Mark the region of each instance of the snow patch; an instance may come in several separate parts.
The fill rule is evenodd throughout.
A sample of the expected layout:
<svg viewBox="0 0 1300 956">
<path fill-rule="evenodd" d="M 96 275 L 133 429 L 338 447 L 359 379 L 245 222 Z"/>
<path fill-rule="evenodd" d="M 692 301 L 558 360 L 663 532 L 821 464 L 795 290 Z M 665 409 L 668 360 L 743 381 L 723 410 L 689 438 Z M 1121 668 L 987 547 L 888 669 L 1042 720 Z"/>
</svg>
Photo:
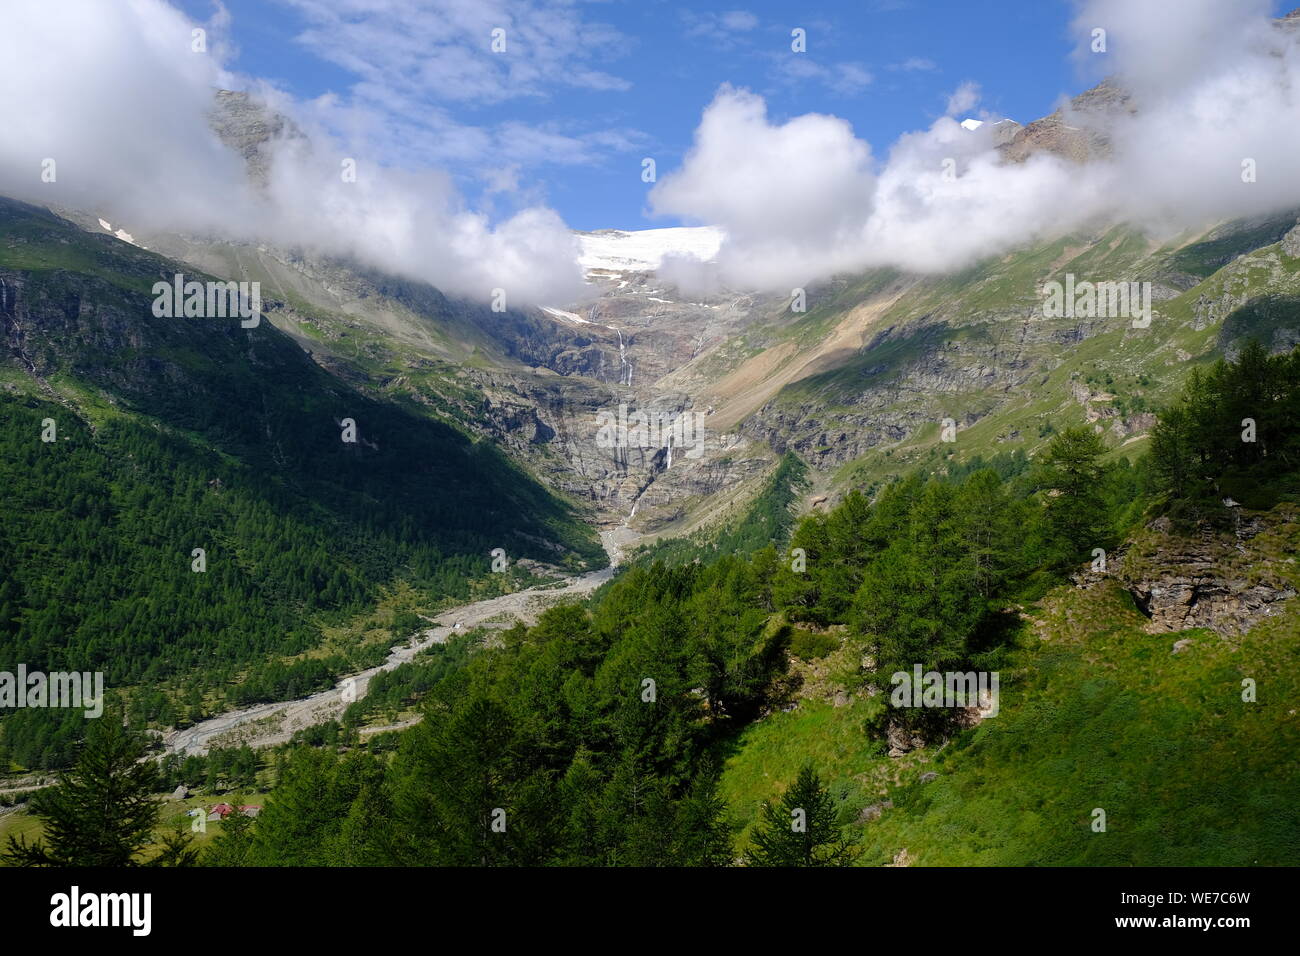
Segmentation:
<svg viewBox="0 0 1300 956">
<path fill-rule="evenodd" d="M 592 324 L 590 321 L 574 313 L 551 307 L 542 306 L 542 311 L 556 318 L 560 318 L 580 324 Z"/>
<path fill-rule="evenodd" d="M 657 229 L 631 231 L 603 230 L 598 232 L 578 234 L 581 250 L 579 263 L 587 271 L 602 269 L 616 272 L 627 271 L 652 271 L 658 268 L 666 256 L 672 254 L 693 256 L 704 261 L 712 260 L 716 256 L 725 236 L 724 230 L 714 227 L 672 227 Z"/>
</svg>

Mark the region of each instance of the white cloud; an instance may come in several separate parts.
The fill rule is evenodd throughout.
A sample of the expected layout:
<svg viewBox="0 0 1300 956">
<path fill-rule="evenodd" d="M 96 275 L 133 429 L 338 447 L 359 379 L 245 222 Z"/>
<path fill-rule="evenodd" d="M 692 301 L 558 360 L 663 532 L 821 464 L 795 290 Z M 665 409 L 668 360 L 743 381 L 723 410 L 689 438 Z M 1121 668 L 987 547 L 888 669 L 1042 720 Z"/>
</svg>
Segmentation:
<svg viewBox="0 0 1300 956">
<path fill-rule="evenodd" d="M 372 266 L 430 282 L 451 293 L 486 299 L 494 288 L 505 288 L 512 303 L 569 297 L 581 286 L 573 238 L 554 211 L 528 207 L 499 224 L 466 206 L 445 172 L 384 168 L 333 137 L 322 123 L 365 137 L 385 116 L 353 107 L 341 111 L 330 97 L 300 105 L 268 88 L 261 91 L 309 132 L 311 150 L 301 141 L 284 141 L 276 152 L 265 196 L 248 184 L 242 157 L 222 144 L 207 124 L 215 89 L 236 81 L 224 71 L 211 43 L 207 54 L 191 52 L 191 22 L 162 0 L 60 0 L 60 17 L 51 16 L 47 0 L 8 0 L 0 10 L 0 100 L 6 104 L 5 135 L 0 141 L 0 193 L 95 212 L 135 233 L 170 230 L 247 240 L 265 239 L 337 255 L 352 255 Z M 358 182 L 343 182 L 341 158 L 359 158 Z M 57 162 L 57 182 L 41 182 L 41 161 L 49 157 Z M 461 131 L 466 153 L 487 138 L 485 133 Z M 559 148 L 562 139 L 522 149 Z"/>
<path fill-rule="evenodd" d="M 1019 164 L 1001 163 L 988 122 L 976 131 L 964 130 L 950 115 L 898 140 L 879 169 L 872 169 L 870 146 L 834 117 L 811 113 L 779 125 L 769 122 L 761 98 L 725 87 L 703 114 L 694 147 L 679 170 L 667 174 L 651 195 L 652 210 L 721 226 L 729 233 L 717 259 L 715 279 L 733 287 L 782 289 L 828 275 L 880 265 L 927 272 L 961 268 L 1033 240 L 1100 223 L 1124 222 L 1158 235 L 1219 220 L 1300 207 L 1300 55 L 1300 29 L 1281 31 L 1270 22 L 1265 0 L 1225 4 L 1207 0 L 1156 0 L 1136 5 L 1123 0 L 1094 0 L 1081 6 L 1075 25 L 1085 49 L 1094 26 L 1105 24 L 1110 52 L 1103 68 L 1133 92 L 1136 115 L 1121 111 L 1107 123 L 1113 155 L 1081 166 L 1042 152 Z M 978 87 L 965 83 L 949 98 L 948 114 L 963 113 L 978 104 Z M 1242 162 L 1250 159 L 1258 170 L 1257 182 L 1242 182 Z M 1096 118 L 1066 115 L 1067 125 L 1082 125 Z"/>
<path fill-rule="evenodd" d="M 773 62 L 777 77 L 788 84 L 795 85 L 806 82 L 819 83 L 842 95 L 851 95 L 862 92 L 874 82 L 874 74 L 860 63 L 847 62 L 824 64 L 810 58 L 808 54 L 780 53 L 773 56 Z"/>
<path fill-rule="evenodd" d="M 721 13 L 708 12 L 700 13 L 686 9 L 680 13 L 687 37 L 703 40 L 720 49 L 730 49 L 742 43 L 748 34 L 759 26 L 759 19 L 755 14 L 744 10 L 734 10 Z"/>
<path fill-rule="evenodd" d="M 799 283 L 811 273 L 843 265 L 839 251 L 862 230 L 869 210 L 874 179 L 869 146 L 855 137 L 846 120 L 812 113 L 779 125 L 769 121 L 763 99 L 747 91 L 724 87 L 705 111 L 692 148 L 680 170 L 662 179 L 650 195 L 651 208 L 658 214 L 679 215 L 722 227 L 729 237 L 717 261 L 728 283 L 738 287 Z"/>
<path fill-rule="evenodd" d="M 722 14 L 721 19 L 723 25 L 730 29 L 741 31 L 747 31 L 755 29 L 759 22 L 757 16 L 750 12 L 742 10 L 733 10 Z"/>
<path fill-rule="evenodd" d="M 492 163 L 513 163 L 532 168 L 550 165 L 593 165 L 614 153 L 640 149 L 647 137 L 633 129 L 550 123 L 531 125 L 515 120 L 477 127 L 452 115 L 448 106 L 466 110 L 518 100 L 541 105 L 570 90 L 620 93 L 631 85 L 600 67 L 626 53 L 633 41 L 609 25 L 584 19 L 581 6 L 569 0 L 284 0 L 308 21 L 296 42 L 355 76 L 344 105 L 370 123 L 365 142 L 389 162 L 415 168 L 429 162 L 470 165 L 485 157 Z M 348 129 L 339 125 L 340 108 L 320 117 L 323 125 L 348 139 Z M 502 30 L 503 51 L 493 50 L 494 30 Z"/>
<path fill-rule="evenodd" d="M 222 68 L 229 14 L 220 6 L 209 24 L 209 53 L 190 52 L 192 22 L 162 0 L 60 0 L 60 18 L 50 16 L 48 0 L 7 0 L 0 8 L 0 98 L 7 106 L 0 148 L 0 193 L 87 210 L 137 235 L 158 229 L 299 244 L 430 282 L 452 293 L 482 298 L 502 286 L 512 302 L 569 300 L 581 282 L 573 238 L 555 213 L 541 205 L 524 172 L 541 164 L 582 164 L 645 145 L 636 131 L 556 123 L 464 125 L 432 98 L 442 81 L 462 101 L 491 102 L 506 96 L 545 97 L 560 84 L 600 89 L 599 54 L 584 48 L 594 34 L 575 38 L 576 6 L 557 0 L 530 5 L 508 0 L 291 0 L 313 18 L 314 42 L 361 77 L 350 93 L 301 103 L 264 84 L 256 89 L 307 131 L 311 147 L 288 141 L 277 150 L 266 196 L 247 185 L 242 159 L 219 142 L 206 123 L 214 88 L 240 84 Z M 719 226 L 728 236 L 713 265 L 677 260 L 665 267 L 685 282 L 785 290 L 831 274 L 882 265 L 925 271 L 957 269 L 1034 239 L 1101 222 L 1124 221 L 1155 233 L 1300 205 L 1300 30 L 1284 32 L 1269 22 L 1267 0 L 1147 0 L 1088 0 L 1073 23 L 1084 52 L 1095 27 L 1107 29 L 1108 54 L 1078 54 L 1131 89 L 1137 115 L 1120 114 L 1109 126 L 1114 155 L 1080 166 L 1043 154 L 1021 164 L 1000 164 L 989 125 L 963 130 L 953 118 L 977 106 L 979 88 L 965 83 L 948 99 L 949 115 L 899 139 L 880 162 L 845 120 L 819 113 L 773 121 L 761 97 L 726 85 L 703 113 L 692 148 L 678 170 L 661 173 L 648 201 L 653 212 Z M 449 174 L 427 168 L 430 163 L 471 165 L 491 198 L 533 204 L 501 222 L 466 205 Z M 793 53 L 780 58 L 791 76 L 845 92 L 870 84 L 870 72 L 854 62 L 828 66 Z M 447 36 L 488 40 L 496 20 L 526 49 L 511 63 L 492 61 L 477 48 L 455 52 Z M 343 183 L 338 173 L 342 156 L 359 160 L 358 183 Z M 44 158 L 58 161 L 58 183 L 39 180 Z M 744 10 L 717 16 L 745 33 Z M 1256 164 L 1257 182 L 1241 181 L 1243 160 Z M 425 39 L 438 48 L 426 63 L 420 53 Z M 407 14 L 420 25 L 400 38 Z M 613 50 L 623 41 L 598 30 Z M 554 7 L 554 23 L 534 14 Z"/>
<path fill-rule="evenodd" d="M 889 69 L 907 72 L 924 72 L 937 70 L 938 66 L 933 60 L 922 57 L 911 57 L 903 61 L 890 65 Z"/>
<path fill-rule="evenodd" d="M 831 87 L 837 91 L 846 94 L 851 94 L 864 90 L 874 82 L 874 75 L 859 63 L 837 63 L 832 69 L 832 74 L 828 82 Z"/>
<path fill-rule="evenodd" d="M 576 5 L 568 0 L 286 0 L 307 18 L 309 26 L 297 39 L 318 55 L 360 76 L 367 89 L 385 89 L 408 101 L 446 100 L 489 103 L 524 97 L 546 97 L 554 88 L 625 89 L 628 82 L 593 65 L 624 52 L 630 41 L 610 25 L 583 20 Z M 493 52 L 493 30 L 504 30 L 504 52 Z"/>
<path fill-rule="evenodd" d="M 946 115 L 950 116 L 969 112 L 980 100 L 980 88 L 978 84 L 967 80 L 961 84 L 948 99 Z"/>
</svg>

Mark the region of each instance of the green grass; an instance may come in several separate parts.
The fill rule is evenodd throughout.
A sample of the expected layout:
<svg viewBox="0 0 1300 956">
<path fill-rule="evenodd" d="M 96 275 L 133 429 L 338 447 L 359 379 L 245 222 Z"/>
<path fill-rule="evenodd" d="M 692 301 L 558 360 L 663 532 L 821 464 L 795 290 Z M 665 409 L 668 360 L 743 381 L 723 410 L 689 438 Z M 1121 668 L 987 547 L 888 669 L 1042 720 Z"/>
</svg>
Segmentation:
<svg viewBox="0 0 1300 956">
<path fill-rule="evenodd" d="M 207 809 L 220 803 L 265 805 L 267 793 L 240 793 L 221 796 L 197 795 L 179 801 L 168 799 L 162 800 L 158 824 L 154 830 L 154 841 L 146 847 L 143 855 L 147 858 L 162 847 L 161 838 L 175 830 L 178 825 L 191 835 L 194 847 L 206 848 L 225 827 L 222 821 L 205 822 L 205 831 L 197 832 L 192 830 L 192 819 L 184 815 L 191 808 Z M 40 839 L 44 831 L 42 822 L 23 809 L 0 816 L 0 846 L 6 845 L 10 836 L 32 843 Z M 0 866 L 8 865 L 0 860 Z"/>
<path fill-rule="evenodd" d="M 834 790 L 852 790 L 861 805 L 870 802 L 860 779 L 891 769 L 882 747 L 865 733 L 865 723 L 883 706 L 878 699 L 864 697 L 838 708 L 827 702 L 803 700 L 793 712 L 777 712 L 745 728 L 731 744 L 723 762 L 719 793 L 728 806 L 729 817 L 738 834 L 738 852 L 747 847 L 749 830 L 757 820 L 762 802 L 777 799 L 797 775 L 802 766 L 808 762 Z"/>
<path fill-rule="evenodd" d="M 804 699 L 792 712 L 776 712 L 748 726 L 730 742 L 722 756 L 721 790 L 743 850 L 762 801 L 777 798 L 808 762 L 839 801 L 841 822 L 862 848 L 861 865 L 878 865 L 905 855 L 916 866 L 1134 865 L 1292 865 L 1300 856 L 1300 809 L 1296 787 L 1300 734 L 1295 702 L 1300 696 L 1300 599 L 1291 599 L 1240 637 L 1224 638 L 1207 629 L 1148 635 L 1147 620 L 1117 579 L 1089 589 L 1060 586 L 1030 609 L 1001 678 L 1000 713 L 949 739 L 892 759 L 866 726 L 884 705 L 881 698 L 856 697 L 848 707 Z M 1269 518 L 1270 529 L 1251 540 L 1250 556 L 1221 566 L 1226 576 L 1251 582 L 1263 577 L 1300 587 L 1294 507 L 1282 504 Z M 1152 552 L 1157 535 L 1138 536 L 1123 567 L 1140 576 L 1169 565 L 1170 552 Z M 861 809 L 891 801 L 877 820 L 861 821 Z M 1257 701 L 1242 701 L 1243 679 L 1256 681 Z M 1106 811 L 1106 832 L 1092 831 L 1095 808 Z M 1173 644 L 1186 637 L 1193 645 L 1174 655 Z M 937 780 L 919 782 L 927 771 L 938 772 Z"/>
<path fill-rule="evenodd" d="M 43 826 L 40 820 L 30 815 L 24 809 L 20 809 L 0 816 L 0 844 L 7 845 L 10 835 L 17 839 L 25 839 L 30 843 L 39 838 L 43 832 Z M 6 865 L 0 860 L 0 866 Z"/>
<path fill-rule="evenodd" d="M 903 785 L 892 795 L 896 807 L 861 829 L 866 862 L 882 862 L 906 848 L 917 865 L 1292 865 L 1300 852 L 1300 809 L 1296 805 L 1295 758 L 1300 749 L 1293 705 L 1300 688 L 1300 608 L 1290 607 L 1285 617 L 1263 622 L 1236 645 L 1205 630 L 1148 636 L 1141 627 L 1146 621 L 1116 584 L 1092 592 L 1061 591 L 1048 598 L 1048 642 L 1022 651 L 1015 680 L 1001 688 L 1002 713 L 959 737 L 936 761 L 937 781 Z M 1242 678 L 1258 680 L 1259 702 L 1241 702 Z M 1106 833 L 1092 832 L 1093 809 L 1106 811 Z M 1190 636 L 1195 645 L 1178 655 L 1170 653 L 1174 640 Z"/>
</svg>

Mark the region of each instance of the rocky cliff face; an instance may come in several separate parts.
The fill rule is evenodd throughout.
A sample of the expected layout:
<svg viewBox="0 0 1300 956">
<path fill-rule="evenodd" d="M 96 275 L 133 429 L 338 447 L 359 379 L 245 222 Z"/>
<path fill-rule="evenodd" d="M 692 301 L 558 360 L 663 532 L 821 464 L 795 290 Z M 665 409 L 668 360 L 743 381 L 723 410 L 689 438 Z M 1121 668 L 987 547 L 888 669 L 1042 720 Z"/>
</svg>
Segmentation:
<svg viewBox="0 0 1300 956">
<path fill-rule="evenodd" d="M 1147 629 L 1152 633 L 1165 633 L 1205 627 L 1228 639 L 1245 633 L 1258 621 L 1279 612 L 1281 603 L 1296 597 L 1297 551 L 1300 546 L 1300 533 L 1295 506 L 1282 505 L 1268 513 L 1243 513 L 1237 508 L 1232 529 L 1194 534 L 1176 532 L 1167 519 L 1156 520 L 1117 563 L 1115 573 L 1129 590 L 1140 610 L 1151 619 Z"/>
<path fill-rule="evenodd" d="M 1049 115 L 1018 129 L 1006 142 L 999 146 L 999 151 L 1007 162 L 1022 162 L 1037 153 L 1045 152 L 1079 163 L 1111 155 L 1110 123 L 1118 116 L 1136 112 L 1131 96 L 1112 79 L 1108 80 L 1072 99 L 1069 103 Z"/>
<path fill-rule="evenodd" d="M 1283 237 L 1281 249 L 1283 253 L 1293 259 L 1300 258 L 1300 222 Z M 1300 24 L 1300 19 L 1296 21 Z"/>
<path fill-rule="evenodd" d="M 813 308 L 830 316 L 821 327 L 789 312 L 788 303 L 736 291 L 688 298 L 655 272 L 653 234 L 597 234 L 603 255 L 588 263 L 588 292 L 581 302 L 495 313 L 482 305 L 450 299 L 431 287 L 297 250 L 215 243 L 192 236 L 148 236 L 144 245 L 214 276 L 262 282 L 276 296 L 265 300 L 265 312 L 325 369 L 356 387 L 418 403 L 503 447 L 553 487 L 592 505 L 603 520 L 618 521 L 631 514 L 653 526 L 684 516 L 693 501 L 719 494 L 760 474 L 780 453 L 793 449 L 828 477 L 850 462 L 884 461 L 887 449 L 903 449 L 882 467 L 904 471 L 943 422 L 953 421 L 961 443 L 976 435 L 981 453 L 1022 445 L 1031 452 L 1055 416 L 1084 421 L 1126 443 L 1149 429 L 1148 389 L 1154 402 L 1176 384 L 1190 357 L 1230 346 L 1243 329 L 1227 329 L 1230 318 L 1258 297 L 1261 284 L 1280 291 L 1296 276 L 1290 263 L 1300 246 L 1294 215 L 1281 229 L 1229 227 L 1199 237 L 1191 265 L 1117 229 L 1018 252 L 956 278 L 884 276 L 863 299 L 863 277 L 841 277 L 812 292 Z M 1195 286 L 1217 267 L 1222 281 L 1201 288 L 1192 307 L 1139 333 L 1123 318 L 1043 316 L 1041 283 L 1071 270 L 1099 281 L 1151 281 L 1157 310 Z M 1045 149 L 1083 162 L 1106 152 L 1105 126 L 1134 107 L 1121 87 L 1108 81 L 1035 124 L 994 124 L 1008 162 Z M 243 93 L 219 92 L 212 121 L 224 141 L 244 157 L 253 180 L 262 181 L 273 142 L 302 133 Z M 598 441 L 598 417 L 622 407 L 666 418 L 699 414 L 706 426 L 703 455 L 672 454 L 664 440 L 611 448 Z M 1299 323 L 1269 320 L 1275 347 L 1300 337 Z M 1118 381 L 1095 381 L 1099 357 Z M 1281 252 L 1241 254 L 1282 239 Z M 1223 329 L 1223 343 L 1186 335 Z M 678 230 L 697 243 L 706 231 Z"/>
<path fill-rule="evenodd" d="M 552 486 L 595 507 L 604 518 L 619 521 L 636 513 L 638 526 L 650 531 L 684 515 L 686 502 L 720 493 L 765 473 L 771 462 L 770 450 L 740 435 L 713 432 L 706 415 L 695 408 L 689 395 L 667 392 L 648 399 L 628 389 L 611 388 L 575 376 L 531 375 L 494 371 L 471 373 L 486 398 L 473 418 L 479 430 L 523 459 Z M 690 418 L 692 447 L 669 447 L 674 440 L 660 435 L 643 440 L 632 430 L 628 441 L 611 443 L 602 426 L 622 413 L 630 419 L 641 412 L 663 425 Z"/>
<path fill-rule="evenodd" d="M 246 163 L 249 177 L 253 182 L 264 185 L 267 181 L 271 159 L 270 144 L 279 139 L 305 139 L 300 129 L 283 115 L 269 110 L 246 93 L 219 89 L 215 95 L 210 123 L 225 144 L 241 154 Z"/>
</svg>

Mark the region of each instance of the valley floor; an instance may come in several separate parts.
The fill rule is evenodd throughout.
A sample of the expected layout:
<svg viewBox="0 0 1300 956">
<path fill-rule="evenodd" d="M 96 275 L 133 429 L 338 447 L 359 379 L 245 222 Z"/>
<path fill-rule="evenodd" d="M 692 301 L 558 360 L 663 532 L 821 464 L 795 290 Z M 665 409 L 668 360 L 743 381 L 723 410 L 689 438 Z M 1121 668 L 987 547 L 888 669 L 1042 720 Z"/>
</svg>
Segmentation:
<svg viewBox="0 0 1300 956">
<path fill-rule="evenodd" d="M 458 631 L 475 628 L 506 629 L 518 620 L 531 625 L 542 611 L 557 604 L 585 598 L 614 576 L 624 549 L 638 537 L 624 525 L 601 533 L 601 540 L 611 561 L 608 567 L 575 577 L 558 586 L 544 585 L 464 605 L 438 614 L 438 622 L 412 642 L 394 647 L 384 663 L 345 678 L 334 687 L 297 700 L 264 704 L 225 713 L 180 730 L 174 730 L 163 736 L 164 754 L 206 754 L 211 747 L 248 746 L 258 748 L 287 743 L 297 731 L 340 718 L 349 704 L 365 695 L 369 682 L 376 674 L 396 668 L 432 645 L 445 642 Z"/>
</svg>

